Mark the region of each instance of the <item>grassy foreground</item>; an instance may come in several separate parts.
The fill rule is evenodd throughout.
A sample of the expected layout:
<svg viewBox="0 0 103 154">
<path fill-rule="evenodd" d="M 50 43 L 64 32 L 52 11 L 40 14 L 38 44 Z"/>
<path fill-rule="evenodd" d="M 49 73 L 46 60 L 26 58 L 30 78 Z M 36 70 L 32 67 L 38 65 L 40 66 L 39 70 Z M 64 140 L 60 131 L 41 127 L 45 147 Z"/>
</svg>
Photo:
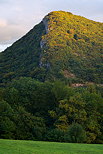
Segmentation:
<svg viewBox="0 0 103 154">
<path fill-rule="evenodd" d="M 31 141 L 24 141 L 16 140 L 18 141 L 12 140 L 2 140 L 1 138 L 0 143 L 0 154 L 103 154 L 103 145 L 95 144 L 79 144 L 65 143 L 61 143 L 47 142 Z"/>
</svg>

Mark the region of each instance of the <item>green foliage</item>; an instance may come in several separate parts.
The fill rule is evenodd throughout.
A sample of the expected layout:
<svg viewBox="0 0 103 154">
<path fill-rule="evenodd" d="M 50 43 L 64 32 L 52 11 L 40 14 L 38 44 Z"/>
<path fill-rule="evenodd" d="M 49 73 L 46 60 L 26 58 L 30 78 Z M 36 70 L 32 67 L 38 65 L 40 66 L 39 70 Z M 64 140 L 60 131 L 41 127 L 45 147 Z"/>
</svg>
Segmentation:
<svg viewBox="0 0 103 154">
<path fill-rule="evenodd" d="M 14 119 L 13 115 L 14 113 L 13 109 L 11 107 L 6 101 L 2 100 L 1 102 L 0 100 L 0 138 L 9 138 L 10 139 L 14 138 L 14 134 L 16 127 L 14 121 L 13 121 Z"/>
<path fill-rule="evenodd" d="M 43 83 L 35 80 L 29 77 L 28 78 L 24 77 L 25 78 L 21 78 L 18 80 L 14 80 L 10 86 L 10 87 L 6 89 L 5 96 L 5 100 L 8 100 L 10 104 L 12 104 L 16 106 L 20 105 L 19 104 L 26 108 L 27 111 L 34 113 L 39 111 L 38 115 L 40 113 L 45 114 L 50 108 L 51 110 L 55 102 L 54 101 L 54 96 L 51 91 L 52 87 L 52 84 L 48 82 Z"/>
<path fill-rule="evenodd" d="M 0 131 L 1 133 L 0 138 L 10 139 L 14 138 L 14 134 L 16 127 L 14 122 L 9 119 L 11 118 L 6 117 L 2 117 L 2 119 L 0 115 Z"/>
<path fill-rule="evenodd" d="M 98 139 L 102 137 L 99 136 L 103 135 L 102 132 L 102 119 L 103 111 L 102 113 L 103 107 L 102 108 L 103 103 L 103 99 L 100 94 L 99 91 L 97 93 L 96 89 L 91 91 L 88 87 L 86 88 L 78 88 L 73 90 L 75 91 L 71 93 L 71 96 L 67 95 L 67 98 L 65 95 L 58 103 L 58 104 L 54 110 L 49 111 L 49 113 L 51 117 L 54 121 L 53 126 L 61 130 L 67 131 L 67 130 L 71 124 L 75 122 L 81 124 L 85 130 L 87 135 L 87 139 L 86 142 L 89 143 L 93 143 L 97 142 Z M 102 142 L 101 140 L 99 143 Z M 69 92 L 68 90 L 67 93 Z M 101 111 L 100 109 L 101 107 Z"/>
<path fill-rule="evenodd" d="M 80 79 L 83 79 L 84 81 L 95 82 L 99 83 L 103 82 L 102 79 L 103 74 L 102 73 L 102 52 L 103 54 L 102 37 L 103 37 L 102 32 L 103 24 L 101 23 L 97 23 L 95 22 L 82 17 L 73 15 L 63 11 L 54 11 L 49 14 L 45 17 L 45 21 L 46 19 L 48 23 L 48 30 L 49 30 L 48 34 L 45 35 L 41 38 L 47 42 L 46 45 L 43 50 L 42 62 L 45 64 L 45 61 L 47 61 L 51 64 L 50 73 L 51 73 L 53 77 L 61 79 L 64 78 L 60 75 L 61 71 L 67 70 L 69 75 L 68 76 L 64 74 L 64 77 L 68 78 L 70 78 L 70 74 L 72 73 L 73 74 Z M 46 51 L 46 56 L 45 54 Z"/>
<path fill-rule="evenodd" d="M 48 27 L 48 33 L 46 32 L 45 27 L 43 21 L 37 25 L 28 33 L 10 47 L 5 50 L 5 51 L 0 53 L 0 85 L 4 87 L 6 83 L 11 82 L 12 79 L 16 79 L 22 76 L 28 77 L 32 77 L 41 81 L 53 81 L 56 79 L 69 82 L 69 84 L 76 83 L 86 82 L 86 81 L 90 82 L 99 83 L 99 84 L 103 83 L 103 67 L 102 62 L 103 62 L 102 58 L 103 50 L 103 23 L 96 22 L 79 16 L 73 15 L 72 13 L 61 11 L 55 11 L 48 14 L 44 19 L 47 23 Z M 42 41 L 43 43 L 42 48 L 40 47 Z"/>
<path fill-rule="evenodd" d="M 0 88 L 0 138 L 20 139 L 31 140 L 43 140 L 63 142 L 76 142 L 97 143 L 103 143 L 103 137 L 102 139 L 103 133 L 103 102 L 102 89 L 98 87 L 100 85 L 94 86 L 96 85 L 81 87 L 70 87 L 63 82 L 59 81 L 52 82 L 43 82 L 37 81 L 29 77 L 23 77 L 17 80 L 14 80 L 10 83 L 4 88 Z M 83 137 L 83 132 L 85 132 L 87 137 L 85 141 L 85 134 Z M 75 133 L 75 138 L 69 136 Z"/>
<path fill-rule="evenodd" d="M 11 47 L 7 48 L 4 52 L 0 53 L 0 73 L 1 71 L 0 78 L 0 82 L 4 87 L 4 83 L 10 82 L 11 80 L 16 78 L 16 79 L 21 76 L 32 76 L 32 74 L 31 74 L 34 69 L 38 67 L 39 59 L 41 51 L 40 46 L 41 37 L 45 32 L 43 23 L 41 22 L 40 24 L 35 26 L 33 29 L 19 40 L 12 45 Z"/>
<path fill-rule="evenodd" d="M 20 107 L 19 107 L 17 112 L 17 116 L 15 117 L 17 130 L 16 131 L 16 138 L 30 140 L 42 140 L 42 137 L 45 132 L 46 128 L 45 129 L 45 124 L 43 119 L 39 117 L 36 117 L 29 113 L 24 110 L 24 108 Z"/>
<path fill-rule="evenodd" d="M 64 138 L 65 132 L 61 130 L 57 129 L 52 129 L 48 131 L 45 136 L 45 140 L 47 141 L 60 142 L 64 142 L 65 141 Z"/>
<path fill-rule="evenodd" d="M 84 143 L 82 142 L 86 141 L 86 133 L 81 125 L 77 123 L 73 123 L 70 127 L 68 131 L 68 134 L 70 138 L 70 142 L 77 143 Z"/>
<path fill-rule="evenodd" d="M 54 93 L 55 97 L 57 100 L 57 101 L 61 100 L 66 97 L 67 97 L 68 93 L 68 88 L 63 82 L 59 81 L 55 81 L 53 87 L 52 92 Z"/>
</svg>

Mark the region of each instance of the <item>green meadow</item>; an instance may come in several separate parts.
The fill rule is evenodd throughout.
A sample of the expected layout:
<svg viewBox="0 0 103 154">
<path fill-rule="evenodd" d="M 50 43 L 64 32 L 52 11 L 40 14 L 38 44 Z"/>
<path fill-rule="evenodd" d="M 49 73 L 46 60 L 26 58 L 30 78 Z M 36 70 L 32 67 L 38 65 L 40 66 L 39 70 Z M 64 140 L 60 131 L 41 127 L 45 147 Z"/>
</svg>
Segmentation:
<svg viewBox="0 0 103 154">
<path fill-rule="evenodd" d="M 0 142 L 0 154 L 103 154 L 103 145 L 97 144 L 81 144 L 65 143 L 49 142 L 34 141 L 30 141 L 14 140 L 5 140 L 1 139 Z"/>
</svg>

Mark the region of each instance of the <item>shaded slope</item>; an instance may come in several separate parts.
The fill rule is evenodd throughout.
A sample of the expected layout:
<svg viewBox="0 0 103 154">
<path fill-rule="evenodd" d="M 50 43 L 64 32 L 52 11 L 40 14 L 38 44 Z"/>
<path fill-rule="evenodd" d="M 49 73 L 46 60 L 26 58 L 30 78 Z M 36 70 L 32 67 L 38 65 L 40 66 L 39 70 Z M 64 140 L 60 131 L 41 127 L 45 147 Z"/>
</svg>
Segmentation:
<svg viewBox="0 0 103 154">
<path fill-rule="evenodd" d="M 12 45 L 11 47 L 7 48 L 4 52 L 0 53 L 0 73 L 1 71 L 0 77 L 1 83 L 3 82 L 7 82 L 14 78 L 16 78 L 22 76 L 30 76 L 30 71 L 37 67 L 39 62 L 39 56 L 41 51 L 40 47 L 40 43 L 41 37 L 45 32 L 44 24 L 41 21 L 41 23 L 35 26 L 32 30 L 19 40 Z"/>
<path fill-rule="evenodd" d="M 55 11 L 48 14 L 39 25 L 35 26 L 30 32 L 6 50 L 0 54 L 0 69 L 1 75 L 0 77 L 1 81 L 1 85 L 3 82 L 7 82 L 13 78 L 16 78 L 22 76 L 30 76 L 37 79 L 41 80 L 41 81 L 58 79 L 63 80 L 67 80 L 70 82 L 83 82 L 87 81 L 90 82 L 103 83 L 103 27 L 102 23 L 92 21 L 80 16 L 73 15 L 72 13 L 61 11 Z"/>
</svg>

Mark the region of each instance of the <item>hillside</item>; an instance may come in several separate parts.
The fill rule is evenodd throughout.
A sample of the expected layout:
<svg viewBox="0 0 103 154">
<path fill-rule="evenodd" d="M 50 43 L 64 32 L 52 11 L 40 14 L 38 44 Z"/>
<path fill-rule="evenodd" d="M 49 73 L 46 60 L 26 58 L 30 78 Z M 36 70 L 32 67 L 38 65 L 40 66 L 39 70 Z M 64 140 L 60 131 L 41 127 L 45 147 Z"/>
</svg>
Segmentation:
<svg viewBox="0 0 103 154">
<path fill-rule="evenodd" d="M 72 13 L 61 11 L 54 11 L 45 16 L 44 19 L 29 32 L 19 40 L 12 45 L 11 47 L 7 48 L 4 52 L 0 53 L 0 80 L 1 86 L 15 78 L 16 79 L 21 76 L 32 77 L 41 81 L 52 80 L 58 79 L 72 83 L 81 83 L 88 82 L 103 83 L 103 43 L 103 23 L 96 22 L 85 18 L 80 16 L 73 15 Z"/>
<path fill-rule="evenodd" d="M 84 143 L 103 144 L 103 72 L 103 61 L 102 57 L 103 51 L 103 24 L 89 20 L 83 17 L 77 16 L 71 13 L 62 11 L 54 11 L 45 16 L 43 20 L 24 36 L 10 47 L 0 54 L 0 139 L 27 140 L 59 142 L 78 143 Z"/>
</svg>

